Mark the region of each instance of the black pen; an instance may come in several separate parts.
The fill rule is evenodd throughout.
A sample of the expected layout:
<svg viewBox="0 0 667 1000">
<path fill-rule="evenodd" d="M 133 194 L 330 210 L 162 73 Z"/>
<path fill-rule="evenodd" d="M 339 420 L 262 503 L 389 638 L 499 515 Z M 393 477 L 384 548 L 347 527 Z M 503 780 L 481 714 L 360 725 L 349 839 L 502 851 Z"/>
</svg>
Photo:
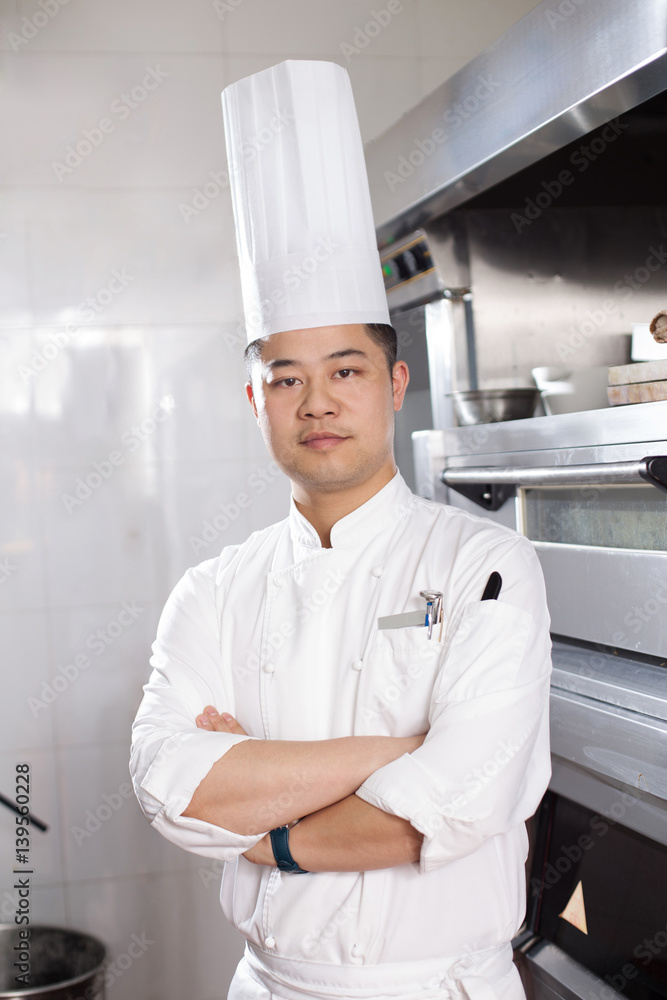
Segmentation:
<svg viewBox="0 0 667 1000">
<path fill-rule="evenodd" d="M 485 587 L 481 600 L 495 600 L 498 598 L 502 585 L 502 577 L 498 572 L 494 571 L 490 576 Z"/>
</svg>

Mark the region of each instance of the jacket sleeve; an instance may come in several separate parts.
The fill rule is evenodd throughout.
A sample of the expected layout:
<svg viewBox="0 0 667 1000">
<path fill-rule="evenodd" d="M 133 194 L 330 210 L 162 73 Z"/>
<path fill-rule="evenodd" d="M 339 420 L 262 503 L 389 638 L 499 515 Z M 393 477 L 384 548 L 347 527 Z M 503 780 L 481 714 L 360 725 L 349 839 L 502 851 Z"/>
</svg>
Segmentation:
<svg viewBox="0 0 667 1000">
<path fill-rule="evenodd" d="M 428 733 L 422 746 L 373 772 L 356 793 L 367 802 L 406 819 L 424 836 L 418 870 L 424 873 L 474 852 L 486 838 L 514 829 L 534 813 L 546 789 L 551 773 L 548 718 L 551 663 L 550 623 L 541 568 L 531 544 L 520 536 L 503 558 L 486 559 L 464 588 L 464 599 L 453 612 L 431 697 Z M 482 592 L 491 569 L 501 572 L 503 587 L 498 601 L 466 600 Z"/>
<path fill-rule="evenodd" d="M 207 704 L 235 713 L 232 680 L 221 661 L 219 623 L 213 596 L 214 568 L 218 561 L 213 560 L 188 571 L 171 593 L 161 616 L 150 662 L 153 668 L 133 726 L 130 771 L 136 795 L 143 812 L 154 828 L 166 838 L 186 850 L 211 858 L 231 860 L 258 842 L 264 834 L 246 836 L 181 814 L 189 803 L 195 790 L 214 764 L 235 744 L 254 737 L 202 731 L 196 727 L 195 719 Z"/>
</svg>

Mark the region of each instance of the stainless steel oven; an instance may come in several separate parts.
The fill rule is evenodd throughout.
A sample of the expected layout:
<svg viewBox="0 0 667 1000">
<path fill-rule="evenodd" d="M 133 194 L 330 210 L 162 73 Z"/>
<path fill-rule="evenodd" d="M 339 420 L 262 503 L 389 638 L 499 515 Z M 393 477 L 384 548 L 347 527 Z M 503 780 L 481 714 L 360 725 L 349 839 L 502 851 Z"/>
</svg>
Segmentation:
<svg viewBox="0 0 667 1000">
<path fill-rule="evenodd" d="M 511 526 L 532 540 L 543 567 L 552 622 L 554 668 L 551 701 L 552 780 L 535 825 L 527 926 L 517 946 L 526 987 L 537 999 L 610 1000 L 616 993 L 637 1000 L 667 996 L 667 401 L 649 404 L 414 434 L 416 477 L 423 494 Z"/>
</svg>

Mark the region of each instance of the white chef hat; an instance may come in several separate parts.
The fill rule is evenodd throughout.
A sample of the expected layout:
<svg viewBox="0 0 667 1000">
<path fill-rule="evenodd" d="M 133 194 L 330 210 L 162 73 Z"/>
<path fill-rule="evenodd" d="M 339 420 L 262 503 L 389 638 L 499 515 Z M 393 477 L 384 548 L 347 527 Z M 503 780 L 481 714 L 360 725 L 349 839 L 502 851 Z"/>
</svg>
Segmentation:
<svg viewBox="0 0 667 1000">
<path fill-rule="evenodd" d="M 222 93 L 224 124 L 248 342 L 286 330 L 345 324 L 390 322 L 375 233 L 363 149 L 348 71 L 333 62 L 289 60 L 230 85 Z"/>
</svg>

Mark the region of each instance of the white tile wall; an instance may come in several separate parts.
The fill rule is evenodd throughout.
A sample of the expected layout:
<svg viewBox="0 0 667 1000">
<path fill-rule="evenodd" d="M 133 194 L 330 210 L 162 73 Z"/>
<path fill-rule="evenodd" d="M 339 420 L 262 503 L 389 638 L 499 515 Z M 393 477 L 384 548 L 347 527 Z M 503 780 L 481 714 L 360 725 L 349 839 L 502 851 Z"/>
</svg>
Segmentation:
<svg viewBox="0 0 667 1000">
<path fill-rule="evenodd" d="M 34 831 L 33 921 L 83 928 L 102 937 L 113 959 L 125 953 L 133 934 L 151 943 L 107 991 L 111 1000 L 224 1000 L 244 942 L 223 918 L 209 861 L 180 851 L 153 832 L 126 791 L 129 730 L 144 684 L 157 620 L 166 596 L 185 569 L 286 514 L 290 485 L 270 462 L 244 394 L 242 311 L 222 128 L 220 91 L 227 83 L 287 58 L 326 58 L 349 68 L 365 142 L 374 137 L 533 7 L 533 0 L 405 0 L 389 19 L 386 0 L 241 0 L 225 12 L 221 0 L 118 0 L 57 0 L 41 6 L 33 0 L 7 0 L 0 4 L 0 128 L 7 139 L 0 147 L 0 636 L 3 710 L 0 728 L 0 791 L 11 795 L 16 762 L 32 763 L 32 810 L 50 825 L 46 835 Z M 0 916 L 13 920 L 12 872 L 0 872 Z M 119 631 L 114 625 L 123 602 L 135 602 L 137 619 Z M 1 843 L 12 847 L 13 813 L 0 810 Z M 166 74 L 151 90 L 136 91 L 151 66 Z M 65 170 L 53 166 L 84 139 L 84 143 Z M 83 652 L 89 661 L 76 672 L 70 666 Z M 98 134 L 100 118 L 109 118 L 108 132 Z"/>
<path fill-rule="evenodd" d="M 110 54 L 42 52 L 7 60 L 6 88 L 0 94 L 0 113 L 10 133 L 25 136 L 20 144 L 5 141 L 0 148 L 0 174 L 7 184 L 54 185 L 65 188 L 183 187 L 197 184 L 209 169 L 220 169 L 225 159 L 220 92 L 226 84 L 221 54 L 149 53 Z M 217 119 L 219 127 L 212 129 L 209 124 Z"/>
</svg>

